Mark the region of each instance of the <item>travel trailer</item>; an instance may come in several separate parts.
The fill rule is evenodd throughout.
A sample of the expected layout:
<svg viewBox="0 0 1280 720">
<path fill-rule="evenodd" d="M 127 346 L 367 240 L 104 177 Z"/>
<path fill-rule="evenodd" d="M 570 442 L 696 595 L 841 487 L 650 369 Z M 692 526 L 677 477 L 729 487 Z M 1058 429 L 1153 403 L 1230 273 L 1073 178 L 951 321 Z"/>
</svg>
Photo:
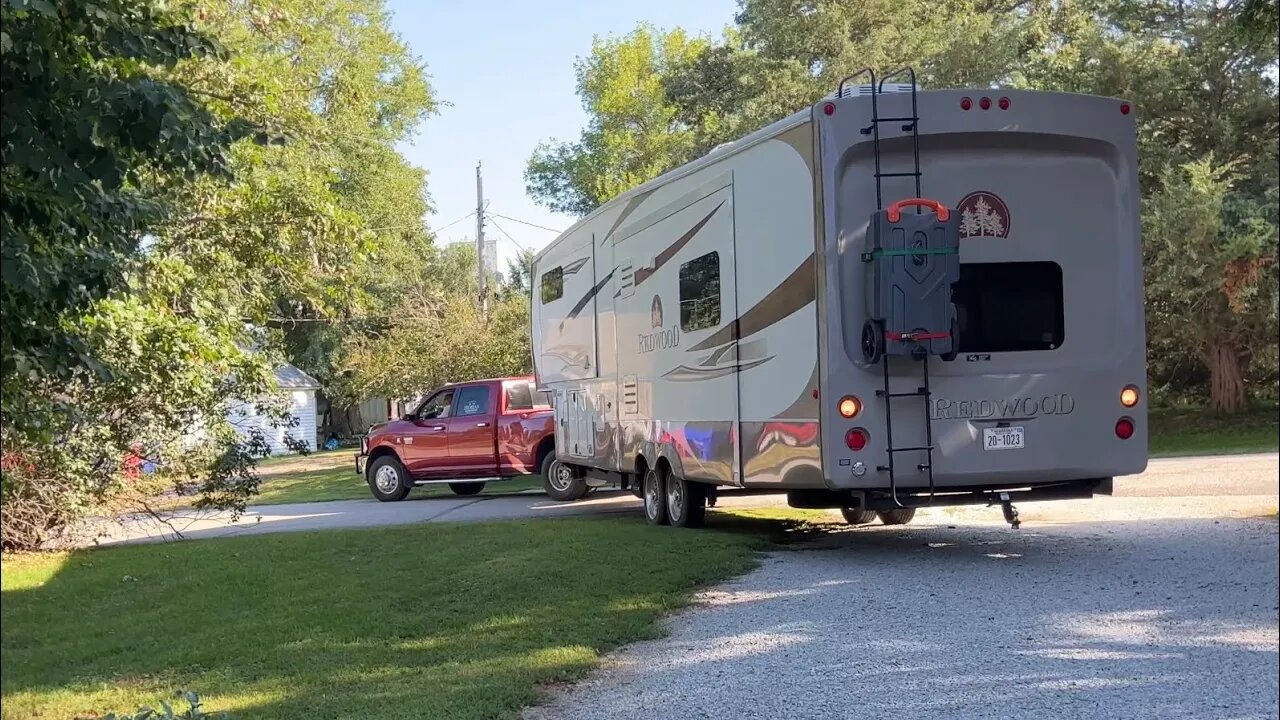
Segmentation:
<svg viewBox="0 0 1280 720">
<path fill-rule="evenodd" d="M 535 258 L 532 333 L 537 386 L 553 394 L 559 476 L 581 486 L 617 483 L 641 496 L 651 523 L 697 526 L 719 487 L 786 491 L 791 506 L 841 508 L 850 523 L 907 523 L 919 506 L 998 503 L 1016 528 L 1015 502 L 1109 495 L 1114 477 L 1142 472 L 1147 462 L 1145 349 L 1134 109 L 1124 100 L 1072 94 L 992 89 L 919 91 L 909 70 L 891 87 L 867 70 L 818 103 L 610 200 L 557 238 Z"/>
</svg>

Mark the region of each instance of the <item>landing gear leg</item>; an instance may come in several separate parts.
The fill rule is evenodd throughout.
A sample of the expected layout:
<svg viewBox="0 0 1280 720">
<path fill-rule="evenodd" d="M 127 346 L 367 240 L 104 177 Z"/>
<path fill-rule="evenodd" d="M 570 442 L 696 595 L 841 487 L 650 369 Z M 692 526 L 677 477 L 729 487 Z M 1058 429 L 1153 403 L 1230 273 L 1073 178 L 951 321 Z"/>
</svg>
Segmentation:
<svg viewBox="0 0 1280 720">
<path fill-rule="evenodd" d="M 1011 502 L 1007 493 L 1001 493 L 1000 497 L 1002 512 L 1005 521 L 1009 523 L 1013 529 L 1019 529 L 1021 524 L 1018 511 Z"/>
<path fill-rule="evenodd" d="M 708 507 L 716 507 L 718 485 L 708 485 L 706 492 L 706 502 Z"/>
</svg>

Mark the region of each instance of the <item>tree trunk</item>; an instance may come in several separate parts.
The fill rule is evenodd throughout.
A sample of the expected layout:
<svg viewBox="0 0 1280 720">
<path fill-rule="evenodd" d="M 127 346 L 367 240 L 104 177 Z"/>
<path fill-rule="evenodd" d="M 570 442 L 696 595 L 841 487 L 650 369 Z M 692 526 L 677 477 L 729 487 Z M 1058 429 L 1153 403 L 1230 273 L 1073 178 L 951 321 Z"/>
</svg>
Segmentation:
<svg viewBox="0 0 1280 720">
<path fill-rule="evenodd" d="M 1210 346 L 1208 354 L 1207 363 L 1210 373 L 1210 406 L 1213 411 L 1224 413 L 1235 413 L 1244 409 L 1246 402 L 1246 395 L 1243 377 L 1242 361 L 1237 350 L 1228 343 L 1218 343 Z"/>
</svg>

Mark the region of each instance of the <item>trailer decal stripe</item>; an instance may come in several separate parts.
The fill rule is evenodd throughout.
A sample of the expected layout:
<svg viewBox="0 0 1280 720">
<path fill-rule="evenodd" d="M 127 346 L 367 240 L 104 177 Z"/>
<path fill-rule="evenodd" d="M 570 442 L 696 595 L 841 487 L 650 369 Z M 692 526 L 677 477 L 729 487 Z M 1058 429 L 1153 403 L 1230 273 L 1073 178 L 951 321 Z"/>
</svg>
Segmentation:
<svg viewBox="0 0 1280 720">
<path fill-rule="evenodd" d="M 609 273 L 587 293 L 584 297 L 580 299 L 566 316 L 560 323 L 560 329 L 563 330 L 564 325 L 568 320 L 576 318 L 606 284 L 607 285 L 616 271 L 616 268 Z"/>
<path fill-rule="evenodd" d="M 638 268 L 635 273 L 635 283 L 637 287 L 650 277 L 675 256 L 701 229 L 716 213 L 723 205 L 725 201 L 722 200 L 703 218 L 685 233 L 670 246 L 660 253 L 656 258 L 652 268 Z"/>
<path fill-rule="evenodd" d="M 815 301 L 816 297 L 814 256 L 810 255 L 784 280 L 758 303 L 737 318 L 719 329 L 711 336 L 691 347 L 689 351 L 705 350 L 748 337 L 762 331 Z"/>
</svg>

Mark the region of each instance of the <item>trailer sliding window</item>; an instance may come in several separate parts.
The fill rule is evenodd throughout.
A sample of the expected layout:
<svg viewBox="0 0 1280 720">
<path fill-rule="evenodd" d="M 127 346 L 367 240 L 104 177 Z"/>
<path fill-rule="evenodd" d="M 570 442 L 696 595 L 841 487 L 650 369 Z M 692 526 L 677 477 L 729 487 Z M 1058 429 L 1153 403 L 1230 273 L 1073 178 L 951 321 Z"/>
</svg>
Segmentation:
<svg viewBox="0 0 1280 720">
<path fill-rule="evenodd" d="M 1007 352 L 1053 350 L 1061 346 L 1064 338 L 1063 281 L 1061 266 L 1053 262 L 1009 262 L 1005 263 L 963 263 L 960 268 L 960 282 L 953 287 L 953 300 L 957 309 L 959 328 L 959 349 L 960 353 Z"/>
<path fill-rule="evenodd" d="M 558 299 L 563 296 L 563 268 L 559 266 L 544 273 L 541 278 L 541 300 L 544 305 Z"/>
<path fill-rule="evenodd" d="M 718 252 L 712 252 L 682 264 L 679 271 L 680 324 L 681 331 L 690 332 L 718 326 L 721 318 L 720 299 L 720 266 Z"/>
</svg>

